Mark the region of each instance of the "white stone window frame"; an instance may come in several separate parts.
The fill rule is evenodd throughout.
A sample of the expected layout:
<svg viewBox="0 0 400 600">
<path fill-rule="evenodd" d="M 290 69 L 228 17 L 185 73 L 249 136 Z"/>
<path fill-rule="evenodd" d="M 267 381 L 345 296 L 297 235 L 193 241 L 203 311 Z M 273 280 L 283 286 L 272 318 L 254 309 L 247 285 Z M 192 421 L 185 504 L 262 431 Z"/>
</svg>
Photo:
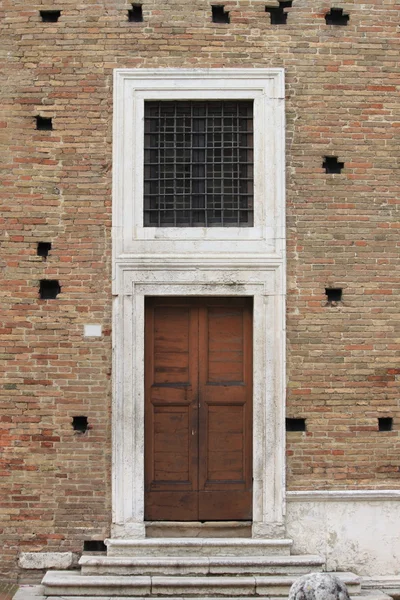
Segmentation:
<svg viewBox="0 0 400 600">
<path fill-rule="evenodd" d="M 282 69 L 210 69 L 206 70 L 164 69 L 116 69 L 114 77 L 114 140 L 113 155 L 114 175 L 113 179 L 114 227 L 119 231 L 114 248 L 118 255 L 134 253 L 175 254 L 181 252 L 231 253 L 233 244 L 236 251 L 242 253 L 266 253 L 272 255 L 280 252 L 284 219 L 284 80 Z M 144 108 L 145 100 L 252 100 L 254 109 L 254 227 L 143 227 Z"/>
<path fill-rule="evenodd" d="M 144 537 L 146 528 L 144 517 L 144 311 L 146 296 L 251 296 L 253 300 L 254 363 L 253 372 L 253 510 L 252 533 L 254 537 L 277 537 L 284 533 L 285 497 L 285 263 L 284 75 L 283 69 L 228 69 L 192 70 L 170 69 L 116 69 L 114 80 L 113 228 L 113 351 L 112 536 L 126 538 Z M 257 132 L 255 147 L 255 227 L 225 228 L 143 228 L 143 108 L 145 99 L 188 99 L 240 99 L 254 99 L 254 127 Z"/>
</svg>

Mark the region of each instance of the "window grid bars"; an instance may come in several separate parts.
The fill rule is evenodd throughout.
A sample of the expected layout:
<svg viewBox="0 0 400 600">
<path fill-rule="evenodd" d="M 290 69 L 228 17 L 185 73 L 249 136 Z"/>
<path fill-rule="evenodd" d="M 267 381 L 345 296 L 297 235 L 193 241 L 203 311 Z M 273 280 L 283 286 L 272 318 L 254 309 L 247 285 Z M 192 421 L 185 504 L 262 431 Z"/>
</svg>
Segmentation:
<svg viewBox="0 0 400 600">
<path fill-rule="evenodd" d="M 224 226 L 248 227 L 253 225 L 253 101 L 151 101 L 145 103 L 144 188 L 144 227 L 201 227 Z"/>
</svg>

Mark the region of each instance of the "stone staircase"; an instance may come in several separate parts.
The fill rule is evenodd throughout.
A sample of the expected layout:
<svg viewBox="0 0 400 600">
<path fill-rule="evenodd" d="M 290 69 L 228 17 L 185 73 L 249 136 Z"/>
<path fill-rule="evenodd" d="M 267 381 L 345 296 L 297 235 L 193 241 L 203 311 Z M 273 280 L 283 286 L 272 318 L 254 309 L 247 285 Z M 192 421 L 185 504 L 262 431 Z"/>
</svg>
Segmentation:
<svg viewBox="0 0 400 600">
<path fill-rule="evenodd" d="M 287 539 L 216 538 L 148 538 L 139 540 L 107 539 L 107 555 L 95 556 L 83 556 L 80 560 L 81 573 L 70 571 L 48 571 L 43 580 L 44 592 L 49 599 L 73 598 L 125 598 L 154 597 L 172 600 L 187 598 L 239 598 L 243 599 L 258 598 L 278 599 L 287 596 L 292 583 L 303 574 L 324 570 L 324 561 L 321 557 L 308 555 L 297 556 L 290 554 L 292 541 Z M 359 595 L 361 591 L 360 578 L 351 573 L 336 573 L 347 585 L 351 595 Z"/>
</svg>

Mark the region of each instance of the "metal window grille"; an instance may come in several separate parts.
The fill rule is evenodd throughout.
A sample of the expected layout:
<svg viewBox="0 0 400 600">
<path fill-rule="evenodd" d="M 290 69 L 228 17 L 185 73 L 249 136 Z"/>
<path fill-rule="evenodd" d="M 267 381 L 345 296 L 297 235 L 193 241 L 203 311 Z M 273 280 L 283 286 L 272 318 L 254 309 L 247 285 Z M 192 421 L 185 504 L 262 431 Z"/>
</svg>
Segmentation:
<svg viewBox="0 0 400 600">
<path fill-rule="evenodd" d="M 150 101 L 145 103 L 144 168 L 144 227 L 253 227 L 253 101 Z"/>
</svg>

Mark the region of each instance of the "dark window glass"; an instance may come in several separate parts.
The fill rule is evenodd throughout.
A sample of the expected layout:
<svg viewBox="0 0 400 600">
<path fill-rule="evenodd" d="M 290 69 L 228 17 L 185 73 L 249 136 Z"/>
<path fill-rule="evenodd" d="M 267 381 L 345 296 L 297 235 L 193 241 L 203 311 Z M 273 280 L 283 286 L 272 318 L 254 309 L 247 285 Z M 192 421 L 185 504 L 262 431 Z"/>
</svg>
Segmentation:
<svg viewBox="0 0 400 600">
<path fill-rule="evenodd" d="M 248 227 L 253 226 L 253 101 L 171 101 L 153 102 L 145 102 L 144 169 L 144 226 L 149 227 Z"/>
</svg>

